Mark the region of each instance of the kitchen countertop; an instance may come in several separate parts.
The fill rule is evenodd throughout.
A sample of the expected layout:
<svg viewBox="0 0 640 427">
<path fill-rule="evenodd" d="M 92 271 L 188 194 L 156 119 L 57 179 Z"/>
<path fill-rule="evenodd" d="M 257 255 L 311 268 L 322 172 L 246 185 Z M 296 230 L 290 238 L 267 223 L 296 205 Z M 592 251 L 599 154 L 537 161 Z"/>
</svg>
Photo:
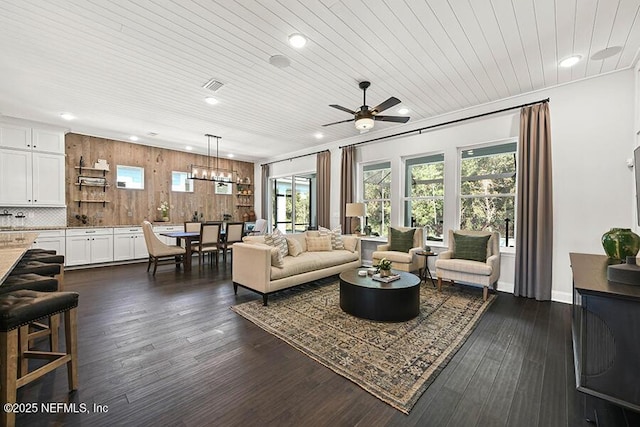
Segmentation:
<svg viewBox="0 0 640 427">
<path fill-rule="evenodd" d="M 14 227 L 0 227 L 0 232 L 26 232 L 31 231 L 54 230 L 79 229 L 108 228 L 118 228 L 141 227 L 141 224 L 132 224 L 130 225 L 98 225 L 94 226 L 90 225 L 82 226 L 78 225 L 74 226 L 36 226 Z M 185 223 L 152 222 L 153 226 L 178 226 L 183 227 Z"/>
<path fill-rule="evenodd" d="M 2 284 L 11 271 L 36 239 L 39 233 L 19 232 L 13 233 L 5 233 L 0 236 L 0 285 Z"/>
</svg>

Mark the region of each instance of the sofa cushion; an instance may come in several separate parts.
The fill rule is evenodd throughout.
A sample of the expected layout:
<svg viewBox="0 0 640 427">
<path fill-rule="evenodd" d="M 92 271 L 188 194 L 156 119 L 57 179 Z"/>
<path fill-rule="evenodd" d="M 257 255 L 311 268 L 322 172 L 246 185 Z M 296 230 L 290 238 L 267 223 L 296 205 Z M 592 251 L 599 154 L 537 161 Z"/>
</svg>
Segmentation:
<svg viewBox="0 0 640 427">
<path fill-rule="evenodd" d="M 313 252 L 330 251 L 332 250 L 331 241 L 331 236 L 326 236 L 312 237 L 306 236 L 307 250 L 309 252 Z"/>
<path fill-rule="evenodd" d="M 282 257 L 286 256 L 288 253 L 288 245 L 285 237 L 279 229 L 275 229 L 272 233 L 264 235 L 264 239 L 265 243 L 271 246 L 278 248 Z"/>
<path fill-rule="evenodd" d="M 391 227 L 390 230 L 390 246 L 389 250 L 392 251 L 403 252 L 408 253 L 411 248 L 413 248 L 413 244 L 415 229 L 410 229 L 406 231 L 402 231 Z"/>
<path fill-rule="evenodd" d="M 460 234 L 454 232 L 453 234 L 455 242 L 454 258 L 463 259 L 481 262 L 486 262 L 487 256 L 487 245 L 491 235 L 479 236 L 475 236 Z"/>
<path fill-rule="evenodd" d="M 288 256 L 283 258 L 284 267 L 282 269 L 276 268 L 271 268 L 271 280 L 276 280 L 304 273 L 323 269 L 355 261 L 359 259 L 358 253 L 353 253 L 346 250 L 338 250 L 334 251 L 312 252 L 304 252 L 297 257 Z"/>
<path fill-rule="evenodd" d="M 297 239 L 290 237 L 287 236 L 286 239 L 288 247 L 288 254 L 291 256 L 296 257 L 300 255 L 303 251 L 302 245 L 300 243 Z"/>
<path fill-rule="evenodd" d="M 326 235 L 330 236 L 331 240 L 332 249 L 335 250 L 340 249 L 344 249 L 344 246 L 341 231 L 341 227 L 339 224 L 338 226 L 333 228 L 334 229 L 330 229 L 323 227 L 319 227 L 319 232 L 321 236 L 326 236 Z"/>
</svg>

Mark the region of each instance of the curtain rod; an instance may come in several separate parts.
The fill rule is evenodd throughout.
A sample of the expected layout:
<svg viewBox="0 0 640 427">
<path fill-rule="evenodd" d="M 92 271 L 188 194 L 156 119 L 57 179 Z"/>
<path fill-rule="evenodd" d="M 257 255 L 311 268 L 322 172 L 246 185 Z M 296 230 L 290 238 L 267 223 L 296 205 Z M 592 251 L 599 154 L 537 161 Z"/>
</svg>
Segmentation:
<svg viewBox="0 0 640 427">
<path fill-rule="evenodd" d="M 350 146 L 356 146 L 385 139 L 392 138 L 416 132 L 420 134 L 425 130 L 427 130 L 460 122 L 470 120 L 504 112 L 537 104 L 549 102 L 549 98 L 510 107 L 463 118 L 462 118 L 420 128 L 380 137 L 344 146 L 338 147 L 341 149 Z"/>
<path fill-rule="evenodd" d="M 275 163 L 286 161 L 290 161 L 294 159 L 315 155 L 326 152 L 330 152 L 330 150 L 326 149 L 324 150 L 323 150 L 311 153 L 303 154 L 285 159 L 277 160 L 270 162 L 262 164 L 261 165 L 261 166 L 274 164 Z"/>
</svg>

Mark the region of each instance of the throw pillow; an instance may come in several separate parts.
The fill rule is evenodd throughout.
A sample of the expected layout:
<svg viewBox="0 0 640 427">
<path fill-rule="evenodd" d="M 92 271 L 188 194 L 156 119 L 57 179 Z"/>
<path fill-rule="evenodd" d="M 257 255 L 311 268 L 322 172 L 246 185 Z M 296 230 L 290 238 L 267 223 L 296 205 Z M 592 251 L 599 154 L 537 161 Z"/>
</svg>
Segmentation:
<svg viewBox="0 0 640 427">
<path fill-rule="evenodd" d="M 286 239 L 288 247 L 288 254 L 291 256 L 296 257 L 300 255 L 303 251 L 302 246 L 298 240 L 294 238 L 291 238 L 287 237 Z"/>
<path fill-rule="evenodd" d="M 286 256 L 288 253 L 288 245 L 285 237 L 280 230 L 276 228 L 271 234 L 267 234 L 264 239 L 266 244 L 278 248 L 282 257 Z"/>
<path fill-rule="evenodd" d="M 331 251 L 332 249 L 330 236 L 311 237 L 307 236 L 306 238 L 307 248 L 308 252 Z"/>
<path fill-rule="evenodd" d="M 344 247 L 347 250 L 355 254 L 358 241 L 358 237 L 351 237 L 349 238 L 348 238 L 343 241 Z"/>
<path fill-rule="evenodd" d="M 402 231 L 391 227 L 390 230 L 390 244 L 389 251 L 403 252 L 408 253 L 410 249 L 414 247 L 413 243 L 415 231 L 415 229 L 410 229 L 406 231 Z"/>
<path fill-rule="evenodd" d="M 320 226 L 318 230 L 321 236 L 330 236 L 331 240 L 332 249 L 334 250 L 345 249 L 342 237 L 341 230 L 341 224 L 332 229 L 328 229 Z"/>
<path fill-rule="evenodd" d="M 280 248 L 273 247 L 271 249 L 271 265 L 275 267 L 281 268 L 285 267 L 284 266 L 283 258 L 279 249 Z"/>
<path fill-rule="evenodd" d="M 487 256 L 487 246 L 491 235 L 481 236 L 472 236 L 460 234 L 453 232 L 455 249 L 454 252 L 454 258 L 460 259 L 464 259 L 482 262 L 486 262 Z"/>
</svg>

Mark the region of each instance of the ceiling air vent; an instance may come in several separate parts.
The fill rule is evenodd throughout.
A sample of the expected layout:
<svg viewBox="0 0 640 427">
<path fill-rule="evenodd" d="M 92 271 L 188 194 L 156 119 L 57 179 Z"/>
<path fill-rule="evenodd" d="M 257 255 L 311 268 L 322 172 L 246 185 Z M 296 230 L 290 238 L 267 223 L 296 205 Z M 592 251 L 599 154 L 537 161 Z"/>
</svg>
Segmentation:
<svg viewBox="0 0 640 427">
<path fill-rule="evenodd" d="M 225 84 L 221 82 L 216 80 L 217 79 L 212 78 L 202 86 L 203 88 L 208 89 L 214 92 L 220 89 L 220 88 Z"/>
</svg>

